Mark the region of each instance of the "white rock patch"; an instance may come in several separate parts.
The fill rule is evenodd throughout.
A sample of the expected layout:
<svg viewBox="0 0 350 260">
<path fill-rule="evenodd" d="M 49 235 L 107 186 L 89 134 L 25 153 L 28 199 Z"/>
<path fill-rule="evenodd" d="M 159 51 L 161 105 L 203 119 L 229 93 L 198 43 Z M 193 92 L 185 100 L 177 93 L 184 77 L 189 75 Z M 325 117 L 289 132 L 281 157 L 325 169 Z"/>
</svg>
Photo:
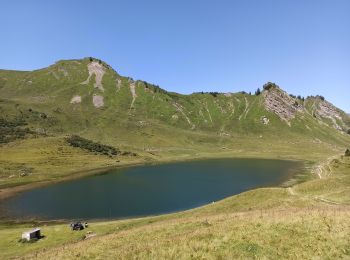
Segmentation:
<svg viewBox="0 0 350 260">
<path fill-rule="evenodd" d="M 134 108 L 134 103 L 136 99 L 137 95 L 136 94 L 136 86 L 134 82 L 133 82 L 131 83 L 130 84 L 130 89 L 132 96 L 132 101 L 130 106 L 130 110 L 132 108 Z"/>
<path fill-rule="evenodd" d="M 178 105 L 175 101 L 175 103 L 173 103 L 173 105 L 176 109 L 176 110 L 182 114 L 187 121 L 188 123 L 191 127 L 191 129 L 194 129 L 195 127 L 195 125 L 191 122 L 189 118 L 183 110 L 183 108 L 179 103 Z"/>
<path fill-rule="evenodd" d="M 104 106 L 104 100 L 103 96 L 97 95 L 94 94 L 93 97 L 93 105 L 97 108 Z"/>
<path fill-rule="evenodd" d="M 261 121 L 264 125 L 268 125 L 269 124 L 269 120 L 266 116 L 262 116 L 264 117 L 261 117 Z"/>
<path fill-rule="evenodd" d="M 116 88 L 117 92 L 120 90 L 122 81 L 120 79 L 116 79 Z"/>
<path fill-rule="evenodd" d="M 104 91 L 103 85 L 102 84 L 102 80 L 105 73 L 105 68 L 101 64 L 96 61 L 93 61 L 87 65 L 88 70 L 89 74 L 88 78 L 83 82 L 79 84 L 88 84 L 90 81 L 91 76 L 94 74 L 95 76 L 95 80 L 94 87 L 100 89 L 98 90 Z"/>
<path fill-rule="evenodd" d="M 76 95 L 76 96 L 73 97 L 70 102 L 72 104 L 76 104 L 81 103 L 81 96 Z"/>
</svg>

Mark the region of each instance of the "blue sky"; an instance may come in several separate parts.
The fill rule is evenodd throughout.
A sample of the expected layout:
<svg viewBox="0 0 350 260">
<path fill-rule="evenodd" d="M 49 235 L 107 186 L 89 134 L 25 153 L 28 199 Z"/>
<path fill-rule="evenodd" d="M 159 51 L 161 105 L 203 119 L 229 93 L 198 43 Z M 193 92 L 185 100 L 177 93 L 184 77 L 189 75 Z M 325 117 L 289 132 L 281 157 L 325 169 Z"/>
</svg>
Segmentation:
<svg viewBox="0 0 350 260">
<path fill-rule="evenodd" d="M 45 67 L 58 60 L 92 56 L 102 59 L 114 67 L 120 74 L 154 83 L 168 90 L 183 93 L 190 93 L 198 91 L 217 91 L 221 92 L 254 91 L 268 81 L 273 81 L 290 93 L 304 95 L 320 94 L 344 110 L 350 113 L 350 0 L 257 0 L 225 1 L 187 0 L 168 1 L 164 0 L 124 1 L 59 1 L 1 0 L 0 5 L 0 68 L 28 70 Z"/>
</svg>

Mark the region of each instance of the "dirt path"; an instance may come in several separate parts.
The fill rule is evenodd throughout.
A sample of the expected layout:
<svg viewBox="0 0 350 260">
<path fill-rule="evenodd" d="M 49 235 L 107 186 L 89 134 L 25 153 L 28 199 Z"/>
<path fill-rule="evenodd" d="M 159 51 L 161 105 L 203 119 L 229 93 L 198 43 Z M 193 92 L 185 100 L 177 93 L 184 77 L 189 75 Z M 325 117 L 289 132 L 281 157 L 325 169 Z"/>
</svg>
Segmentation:
<svg viewBox="0 0 350 260">
<path fill-rule="evenodd" d="M 327 161 L 322 162 L 314 167 L 311 171 L 319 177 L 319 179 L 322 179 L 332 174 L 333 171 L 330 165 L 332 161 L 338 157 L 340 156 L 338 155 L 330 157 L 326 160 Z"/>
<path fill-rule="evenodd" d="M 245 108 L 241 115 L 239 116 L 239 120 L 241 120 L 241 119 L 247 112 L 249 105 L 249 103 L 246 97 L 244 97 L 245 101 Z"/>
</svg>

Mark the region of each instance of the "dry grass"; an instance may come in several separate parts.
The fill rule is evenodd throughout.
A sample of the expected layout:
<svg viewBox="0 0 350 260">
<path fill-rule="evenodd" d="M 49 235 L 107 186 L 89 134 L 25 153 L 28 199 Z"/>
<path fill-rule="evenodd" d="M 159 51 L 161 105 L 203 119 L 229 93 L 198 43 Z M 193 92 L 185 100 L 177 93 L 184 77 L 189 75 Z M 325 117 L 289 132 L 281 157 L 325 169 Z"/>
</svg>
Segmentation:
<svg viewBox="0 0 350 260">
<path fill-rule="evenodd" d="M 350 158 L 343 157 L 329 162 L 324 178 L 307 181 L 289 188 L 265 188 L 249 191 L 200 208 L 174 214 L 138 219 L 91 223 L 89 230 L 98 235 L 87 240 L 82 240 L 86 231 L 72 233 L 66 224 L 41 225 L 45 238 L 33 244 L 23 244 L 17 242 L 22 231 L 31 227 L 27 224 L 2 224 L 0 231 L 0 256 L 4 259 L 12 258 L 69 259 L 79 258 L 86 259 L 238 259 L 308 259 L 312 258 L 331 259 L 350 258 L 350 207 L 348 194 L 350 173 Z"/>
<path fill-rule="evenodd" d="M 209 216 L 178 218 L 146 225 L 126 230 L 117 231 L 112 234 L 101 236 L 26 256 L 30 258 L 51 259 L 71 259 L 75 258 L 90 259 L 225 259 L 249 258 L 270 259 L 287 258 L 285 259 L 328 258 L 334 259 L 344 257 L 350 257 L 350 223 L 349 219 L 350 213 L 349 208 L 334 208 L 323 207 L 311 209 L 277 210 L 257 211 L 227 214 L 216 214 Z"/>
</svg>

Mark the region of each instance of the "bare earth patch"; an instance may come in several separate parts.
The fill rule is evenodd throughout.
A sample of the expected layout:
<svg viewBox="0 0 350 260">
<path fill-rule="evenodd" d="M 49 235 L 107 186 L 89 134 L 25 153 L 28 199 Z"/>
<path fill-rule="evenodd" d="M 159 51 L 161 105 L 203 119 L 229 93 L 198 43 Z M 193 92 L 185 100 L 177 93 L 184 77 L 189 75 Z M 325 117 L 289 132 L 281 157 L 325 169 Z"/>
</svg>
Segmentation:
<svg viewBox="0 0 350 260">
<path fill-rule="evenodd" d="M 87 65 L 87 66 L 89 74 L 88 78 L 83 82 L 79 84 L 88 84 L 92 75 L 95 75 L 95 82 L 94 87 L 100 89 L 98 90 L 104 91 L 103 85 L 102 84 L 102 80 L 105 73 L 105 69 L 104 69 L 103 65 L 102 65 L 95 61 L 92 62 Z"/>
<path fill-rule="evenodd" d="M 98 95 L 94 94 L 93 97 L 93 105 L 97 108 L 104 106 L 104 100 L 103 96 Z"/>
<path fill-rule="evenodd" d="M 81 96 L 76 95 L 76 96 L 73 97 L 70 102 L 72 104 L 76 104 L 81 103 Z"/>
<path fill-rule="evenodd" d="M 116 79 L 116 91 L 118 92 L 120 90 L 122 81 L 120 79 Z"/>
<path fill-rule="evenodd" d="M 130 107 L 130 109 L 134 108 L 134 103 L 137 97 L 136 91 L 136 87 L 135 82 L 131 82 L 129 88 L 130 86 L 130 91 L 132 95 L 132 101 Z"/>
</svg>

